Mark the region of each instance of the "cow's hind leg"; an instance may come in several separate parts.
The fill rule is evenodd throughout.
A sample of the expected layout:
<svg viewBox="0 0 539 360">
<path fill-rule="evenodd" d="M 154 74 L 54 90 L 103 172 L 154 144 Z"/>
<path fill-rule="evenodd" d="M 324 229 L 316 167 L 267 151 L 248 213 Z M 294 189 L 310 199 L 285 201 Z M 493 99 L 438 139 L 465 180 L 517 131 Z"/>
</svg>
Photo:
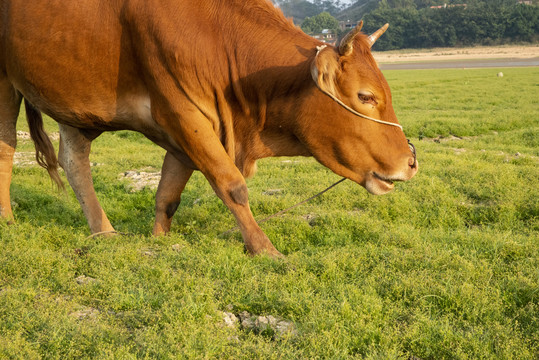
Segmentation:
<svg viewBox="0 0 539 360">
<path fill-rule="evenodd" d="M 12 86 L 7 80 L 0 78 L 0 220 L 9 222 L 13 220 L 10 197 L 10 188 L 12 173 L 13 160 L 16 144 L 16 124 L 19 112 L 22 96 Z"/>
<path fill-rule="evenodd" d="M 114 232 L 114 229 L 110 223 L 99 202 L 95 193 L 90 167 L 89 156 L 91 148 L 91 142 L 99 134 L 91 135 L 87 134 L 76 128 L 65 125 L 59 124 L 60 134 L 60 142 L 59 161 L 66 174 L 68 180 L 75 193 L 87 220 L 92 234 L 101 233 L 105 234 Z"/>
<path fill-rule="evenodd" d="M 176 211 L 180 203 L 182 193 L 194 170 L 188 168 L 175 158 L 170 152 L 166 153 L 161 173 L 161 178 L 156 195 L 156 215 L 153 233 L 155 235 L 161 235 L 169 232 L 171 227 L 172 217 Z"/>
</svg>

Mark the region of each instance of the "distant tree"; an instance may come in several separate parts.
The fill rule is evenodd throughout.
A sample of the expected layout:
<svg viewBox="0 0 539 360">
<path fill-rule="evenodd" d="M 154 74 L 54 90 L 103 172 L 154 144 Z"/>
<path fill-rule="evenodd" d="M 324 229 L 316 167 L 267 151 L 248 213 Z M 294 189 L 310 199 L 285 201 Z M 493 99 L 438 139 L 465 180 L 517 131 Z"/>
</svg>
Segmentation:
<svg viewBox="0 0 539 360">
<path fill-rule="evenodd" d="M 374 31 L 387 22 L 390 22 L 390 30 L 375 44 L 375 49 L 382 50 L 403 48 L 506 43 L 512 41 L 539 42 L 539 13 L 538 0 L 534 0 L 534 6 L 517 5 L 515 0 L 357 0 L 343 11 L 343 0 L 271 0 L 282 8 L 286 16 L 293 17 L 294 21 L 300 24 L 305 32 L 318 32 L 324 29 L 334 29 L 339 33 L 337 19 L 354 22 L 364 18 L 366 32 Z M 445 8 L 430 8 L 434 6 L 445 5 L 450 5 Z M 450 6 L 465 4 L 468 6 Z"/>
<path fill-rule="evenodd" d="M 477 0 L 466 1 L 471 5 L 466 7 L 460 6 L 432 10 L 430 6 L 417 9 L 411 6 L 394 8 L 397 4 L 396 0 L 382 0 L 380 7 L 364 16 L 366 33 L 374 31 L 386 22 L 390 23 L 390 29 L 375 45 L 376 50 L 388 50 L 393 49 L 482 44 L 486 45 L 506 43 L 512 41 L 538 42 L 539 38 L 539 6 L 517 5 L 512 1 L 502 0 L 483 1 Z M 461 3 L 457 1 L 452 4 Z"/>
<path fill-rule="evenodd" d="M 327 12 L 323 12 L 315 16 L 306 18 L 301 25 L 302 30 L 307 33 L 318 33 L 325 29 L 329 29 L 332 30 L 337 31 L 339 26 L 339 22 L 332 16 Z"/>
<path fill-rule="evenodd" d="M 397 49 L 409 47 L 416 47 L 417 37 L 419 18 L 418 10 L 411 8 L 407 8 L 393 9 L 388 8 L 384 9 L 379 9 L 364 16 L 365 24 L 364 32 L 371 33 L 375 31 L 386 23 L 390 23 L 390 31 L 386 32 L 374 45 L 376 50 L 384 50 Z"/>
<path fill-rule="evenodd" d="M 508 23 L 506 30 L 505 37 L 514 39 L 518 41 L 536 41 L 539 36 L 539 7 L 535 6 L 531 7 L 527 5 L 519 5 L 512 8 L 508 18 Z"/>
<path fill-rule="evenodd" d="M 387 3 L 390 8 L 416 8 L 416 4 L 415 4 L 414 0 L 387 0 Z"/>
<path fill-rule="evenodd" d="M 304 0 L 284 0 L 277 2 L 283 12 L 286 16 L 291 17 L 296 21 L 300 21 L 307 17 L 311 17 L 316 15 L 323 11 L 316 5 L 311 2 Z"/>
</svg>

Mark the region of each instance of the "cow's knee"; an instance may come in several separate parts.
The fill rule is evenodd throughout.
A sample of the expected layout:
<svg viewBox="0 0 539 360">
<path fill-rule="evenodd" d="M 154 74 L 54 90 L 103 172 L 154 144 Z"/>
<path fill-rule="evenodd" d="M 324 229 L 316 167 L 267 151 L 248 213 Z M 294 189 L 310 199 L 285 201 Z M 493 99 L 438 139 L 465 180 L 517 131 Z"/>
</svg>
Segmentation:
<svg viewBox="0 0 539 360">
<path fill-rule="evenodd" d="M 177 210 L 180 204 L 180 201 L 177 201 L 170 203 L 166 206 L 166 211 L 165 209 L 166 214 L 169 219 L 173 217 L 173 216 Z"/>
<path fill-rule="evenodd" d="M 244 206 L 248 204 L 248 191 L 247 187 L 245 183 L 240 183 L 232 186 L 228 193 L 231 198 L 236 204 Z"/>
</svg>

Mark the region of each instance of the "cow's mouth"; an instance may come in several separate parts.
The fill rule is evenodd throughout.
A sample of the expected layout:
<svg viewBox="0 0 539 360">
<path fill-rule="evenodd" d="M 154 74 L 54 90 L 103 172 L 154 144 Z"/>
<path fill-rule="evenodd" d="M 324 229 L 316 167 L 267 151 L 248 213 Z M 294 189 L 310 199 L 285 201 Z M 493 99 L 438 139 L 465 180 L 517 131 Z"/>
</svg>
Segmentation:
<svg viewBox="0 0 539 360">
<path fill-rule="evenodd" d="M 383 182 L 384 183 L 389 187 L 393 187 L 394 185 L 393 181 L 380 175 L 375 172 L 373 172 L 374 177 L 379 181 Z"/>
<path fill-rule="evenodd" d="M 364 186 L 371 194 L 377 195 L 381 195 L 389 192 L 394 189 L 394 184 L 393 180 L 391 180 L 375 172 L 371 172 L 371 176 L 368 177 L 366 182 Z"/>
</svg>

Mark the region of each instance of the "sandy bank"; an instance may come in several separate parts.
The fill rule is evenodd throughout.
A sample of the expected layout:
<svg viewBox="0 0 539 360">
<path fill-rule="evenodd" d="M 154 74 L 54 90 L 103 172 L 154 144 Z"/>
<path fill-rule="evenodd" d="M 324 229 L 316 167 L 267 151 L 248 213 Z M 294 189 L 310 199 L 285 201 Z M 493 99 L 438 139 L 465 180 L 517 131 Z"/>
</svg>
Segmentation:
<svg viewBox="0 0 539 360">
<path fill-rule="evenodd" d="M 460 60 L 483 59 L 494 59 L 517 58 L 519 59 L 539 57 L 539 45 L 531 45 L 529 46 L 491 46 L 487 47 L 483 46 L 478 47 L 456 48 L 411 49 L 399 50 L 393 51 L 373 52 L 374 58 L 380 63 L 411 62 L 423 62 Z"/>
</svg>

